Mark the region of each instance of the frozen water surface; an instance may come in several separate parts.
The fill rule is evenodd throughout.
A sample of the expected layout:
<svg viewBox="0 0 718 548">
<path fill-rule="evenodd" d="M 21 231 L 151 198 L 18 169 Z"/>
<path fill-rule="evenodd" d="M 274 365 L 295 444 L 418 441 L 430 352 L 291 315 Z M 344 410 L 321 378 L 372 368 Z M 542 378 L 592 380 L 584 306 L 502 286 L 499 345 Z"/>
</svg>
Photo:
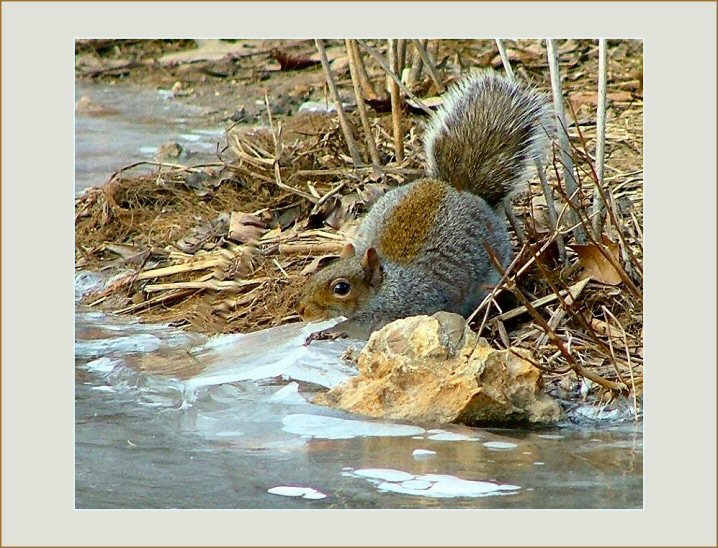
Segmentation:
<svg viewBox="0 0 718 548">
<path fill-rule="evenodd" d="M 245 335 L 201 336 L 164 325 L 141 324 L 131 319 L 89 311 L 78 304 L 76 312 L 76 504 L 78 508 L 418 508 L 634 508 L 642 506 L 642 438 L 640 426 L 631 422 L 583 427 L 567 425 L 549 430 L 477 429 L 458 425 L 412 424 L 356 416 L 312 404 L 313 396 L 357 374 L 355 366 L 341 358 L 352 341 L 319 341 L 305 348 L 303 342 L 309 332 L 332 324 L 296 324 Z M 182 375 L 185 365 L 192 375 Z"/>
</svg>

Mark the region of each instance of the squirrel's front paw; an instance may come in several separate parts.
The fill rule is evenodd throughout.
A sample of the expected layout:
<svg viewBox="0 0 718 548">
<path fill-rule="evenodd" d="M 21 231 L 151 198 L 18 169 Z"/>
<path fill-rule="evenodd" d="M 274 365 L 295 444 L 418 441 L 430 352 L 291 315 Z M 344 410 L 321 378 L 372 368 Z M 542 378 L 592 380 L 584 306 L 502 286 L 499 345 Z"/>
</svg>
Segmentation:
<svg viewBox="0 0 718 548">
<path fill-rule="evenodd" d="M 335 340 L 341 338 L 346 338 L 347 334 L 344 332 L 335 330 L 332 328 L 312 333 L 306 339 L 303 346 L 308 346 L 312 342 L 318 340 Z"/>
</svg>

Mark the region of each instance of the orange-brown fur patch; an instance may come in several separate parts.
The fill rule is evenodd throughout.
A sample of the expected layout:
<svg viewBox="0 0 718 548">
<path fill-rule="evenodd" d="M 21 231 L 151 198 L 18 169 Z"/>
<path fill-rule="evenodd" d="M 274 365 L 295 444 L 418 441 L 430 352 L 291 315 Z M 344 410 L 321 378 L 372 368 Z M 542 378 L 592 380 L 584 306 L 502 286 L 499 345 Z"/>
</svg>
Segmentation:
<svg viewBox="0 0 718 548">
<path fill-rule="evenodd" d="M 379 242 L 380 255 L 396 263 L 403 264 L 411 262 L 424 244 L 429 233 L 434 226 L 440 205 L 446 194 L 447 188 L 445 184 L 435 179 L 425 179 L 418 182 L 396 207 L 388 218 L 385 229 Z"/>
</svg>

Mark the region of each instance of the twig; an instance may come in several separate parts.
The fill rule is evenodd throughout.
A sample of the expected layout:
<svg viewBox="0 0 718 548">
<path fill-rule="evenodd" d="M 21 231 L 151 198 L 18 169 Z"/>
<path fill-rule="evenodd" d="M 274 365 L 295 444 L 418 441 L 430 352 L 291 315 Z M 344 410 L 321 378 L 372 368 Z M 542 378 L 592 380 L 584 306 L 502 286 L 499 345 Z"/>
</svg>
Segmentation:
<svg viewBox="0 0 718 548">
<path fill-rule="evenodd" d="M 397 39 L 397 53 L 398 63 L 399 69 L 397 73 L 401 78 L 404 72 L 404 68 L 406 65 L 406 63 L 407 39 Z"/>
<path fill-rule="evenodd" d="M 315 203 L 319 200 L 313 196 L 298 189 L 292 187 L 282 182 L 280 167 L 278 162 L 275 162 L 274 166 L 275 180 L 277 186 L 306 199 L 312 203 Z"/>
<path fill-rule="evenodd" d="M 598 93 L 598 102 L 596 134 L 596 162 L 597 186 L 594 190 L 592 209 L 593 221 L 593 229 L 594 235 L 598 238 L 602 232 L 602 218 L 601 211 L 605 205 L 603 194 L 600 189 L 604 182 L 606 111 L 607 75 L 607 39 L 599 39 Z"/>
<path fill-rule="evenodd" d="M 364 57 L 360 52 L 355 39 L 350 40 L 353 57 L 355 62 L 360 84 L 365 96 L 369 99 L 375 100 L 379 97 L 370 81 L 364 61 Z"/>
<path fill-rule="evenodd" d="M 387 75 L 388 84 L 390 88 L 392 113 L 392 118 L 395 156 L 397 164 L 402 164 L 404 160 L 404 154 L 403 135 L 401 129 L 401 102 L 399 94 L 399 89 L 396 82 Z M 398 57 L 396 49 L 396 40 L 389 38 L 388 57 L 395 74 L 400 74 L 398 63 Z"/>
<path fill-rule="evenodd" d="M 564 183 L 569 195 L 576 195 L 577 188 L 577 184 L 574 173 L 574 165 L 571 156 L 563 98 L 560 70 L 558 60 L 558 56 L 553 39 L 547 39 L 548 60 L 552 86 L 553 99 L 558 125 L 558 135 L 561 146 L 562 161 L 564 174 Z M 586 238 L 584 229 L 574 218 L 576 214 L 572 213 L 572 224 L 578 225 L 575 232 L 577 243 L 585 243 Z"/>
<path fill-rule="evenodd" d="M 373 165 L 379 167 L 381 163 L 371 129 L 368 117 L 365 102 L 361 90 L 361 86 L 359 72 L 356 57 L 358 54 L 357 48 L 351 39 L 346 39 L 345 42 L 348 56 L 350 72 L 352 82 L 356 101 L 369 152 Z"/>
<path fill-rule="evenodd" d="M 525 307 L 534 319 L 548 335 L 549 338 L 577 374 L 590 380 L 606 388 L 614 391 L 624 393 L 627 389 L 626 385 L 610 381 L 591 371 L 584 368 L 574 357 L 563 342 L 551 327 L 531 304 L 513 280 L 508 279 L 506 285 Z M 503 275 L 505 271 L 490 246 L 485 245 L 488 254 L 498 271 Z"/>
<path fill-rule="evenodd" d="M 560 291 L 561 296 L 565 296 L 573 302 L 579 296 L 590 280 L 587 278 L 574 284 L 567 289 Z M 491 319 L 491 322 L 498 321 L 505 321 L 521 315 L 529 311 L 525 306 L 519 306 L 519 307 L 512 309 Z M 554 293 L 535 300 L 530 304 L 536 309 L 555 301 L 560 297 Z"/>
<path fill-rule="evenodd" d="M 148 308 L 154 305 L 166 302 L 176 298 L 182 298 L 186 296 L 198 293 L 198 291 L 191 289 L 182 289 L 180 290 L 170 291 L 166 293 L 156 296 L 140 303 L 133 304 L 114 312 L 120 314 L 134 312 L 143 308 Z"/>
<path fill-rule="evenodd" d="M 227 280 L 223 281 L 214 279 L 160 284 L 148 284 L 144 289 L 147 293 L 152 292 L 176 289 L 209 289 L 218 291 L 222 291 L 236 289 L 249 285 L 255 285 L 268 280 L 270 278 L 257 278 L 245 280 Z"/>
<path fill-rule="evenodd" d="M 410 85 L 414 85 L 421 77 L 422 70 L 423 66 L 423 61 L 420 52 L 418 48 L 414 47 L 413 64 L 411 70 L 409 74 L 408 83 Z M 428 43 L 428 39 L 424 39 L 419 42 L 425 49 Z"/>
<path fill-rule="evenodd" d="M 509 79 L 514 79 L 514 74 L 512 68 L 510 64 L 510 60 L 505 48 L 501 39 L 497 39 L 495 40 L 502 62 L 503 66 L 507 75 Z"/>
<path fill-rule="evenodd" d="M 635 255 L 629 245 L 619 222 L 618 217 L 612 206 L 607 208 L 608 217 L 616 228 L 617 235 L 621 241 L 622 247 L 627 252 L 630 257 L 630 264 L 642 274 L 643 270 L 641 262 Z M 601 193 L 605 203 L 615 205 L 613 200 L 608 200 L 609 192 L 602 185 L 597 184 L 595 188 Z M 599 179 L 592 162 L 588 162 L 590 173 L 594 183 Z M 586 141 L 578 125 L 576 125 L 581 145 L 587 150 Z M 580 218 L 584 210 L 578 207 L 571 201 L 569 201 L 570 206 Z M 590 226 L 590 220 L 581 219 L 582 226 L 587 229 L 587 233 L 591 233 Z M 567 196 L 558 184 L 557 189 L 565 198 Z M 573 150 L 578 154 L 583 154 L 578 148 L 572 145 Z M 595 243 L 595 239 L 590 239 Z"/>
<path fill-rule="evenodd" d="M 332 242 L 322 243 L 302 244 L 298 243 L 294 244 L 279 244 L 278 250 L 280 254 L 288 255 L 293 254 L 302 254 L 315 255 L 327 253 L 331 253 L 341 251 L 345 244 L 345 242 Z"/>
<path fill-rule="evenodd" d="M 346 181 L 342 181 L 342 182 L 333 188 L 318 199 L 314 207 L 317 208 L 329 199 L 329 198 L 337 193 L 347 185 Z"/>
<path fill-rule="evenodd" d="M 328 177 L 343 176 L 347 175 L 347 170 L 342 168 L 337 168 L 333 169 L 305 170 L 297 170 L 290 178 L 291 181 L 294 177 L 304 176 L 319 177 L 324 176 Z M 382 171 L 387 174 L 392 175 L 397 175 L 409 177 L 417 177 L 425 174 L 424 170 L 416 168 L 407 168 L 391 166 L 382 166 Z M 366 166 L 352 170 L 356 175 L 371 174 L 373 170 L 373 166 Z"/>
<path fill-rule="evenodd" d="M 340 96 L 330 68 L 323 40 L 319 39 L 315 39 L 315 43 L 320 55 L 321 62 L 325 73 L 326 80 L 334 99 L 339 120 L 352 159 L 355 166 L 360 166 L 365 164 L 362 160 L 347 119 L 346 118 Z"/>
<path fill-rule="evenodd" d="M 440 79 L 433 63 L 426 48 L 422 46 L 419 40 L 413 38 L 412 42 L 416 50 L 419 54 L 436 88 L 438 93 L 440 94 L 444 92 L 445 88 Z"/>
<path fill-rule="evenodd" d="M 567 259 L 563 237 L 559 230 L 559 222 L 552 190 L 547 180 L 544 168 L 538 161 L 535 164 L 544 195 L 546 201 L 550 227 L 556 235 L 556 241 L 559 252 L 559 258 L 562 263 L 565 263 Z"/>
<path fill-rule="evenodd" d="M 615 372 L 619 380 L 625 384 L 627 384 L 622 377 L 618 368 L 617 361 L 613 347 L 611 334 L 610 331 L 607 335 L 607 339 L 612 359 L 612 364 Z M 627 351 L 627 342 L 625 339 L 625 332 L 622 327 L 613 314 L 611 314 L 605 306 L 606 305 L 602 305 L 601 307 L 604 317 L 604 321 L 610 328 L 610 324 L 608 322 L 608 316 L 609 314 L 620 327 L 623 332 L 624 336 L 624 343 Z"/>
<path fill-rule="evenodd" d="M 546 178 L 545 171 L 543 165 L 537 160 L 535 163 L 536 170 L 540 180 L 547 207 L 550 227 L 556 235 L 556 241 L 559 252 L 559 258 L 562 263 L 566 261 L 565 245 L 562 236 L 558 230 L 558 221 L 555 202 L 554 203 L 553 194 Z M 501 57 L 503 66 L 507 76 L 511 80 L 515 79 L 509 58 L 504 47 L 502 40 L 496 38 L 496 43 Z M 522 236 L 517 233 L 517 237 L 521 240 Z M 509 217 L 510 222 L 512 217 Z"/>
<path fill-rule="evenodd" d="M 128 170 L 144 165 L 156 166 L 161 168 L 166 167 L 174 169 L 179 171 L 198 172 L 204 167 L 223 167 L 227 164 L 221 162 L 202 164 L 191 166 L 186 166 L 179 164 L 149 161 L 139 161 L 122 167 L 116 171 L 109 177 L 108 181 L 112 181 L 119 175 Z"/>
<path fill-rule="evenodd" d="M 421 109 L 427 114 L 432 115 L 433 111 L 405 85 L 401 81 L 399 77 L 390 69 L 377 51 L 362 40 L 357 40 L 357 43 L 369 53 L 377 62 L 381 67 L 397 84 L 402 91 L 416 103 L 417 107 Z"/>
</svg>

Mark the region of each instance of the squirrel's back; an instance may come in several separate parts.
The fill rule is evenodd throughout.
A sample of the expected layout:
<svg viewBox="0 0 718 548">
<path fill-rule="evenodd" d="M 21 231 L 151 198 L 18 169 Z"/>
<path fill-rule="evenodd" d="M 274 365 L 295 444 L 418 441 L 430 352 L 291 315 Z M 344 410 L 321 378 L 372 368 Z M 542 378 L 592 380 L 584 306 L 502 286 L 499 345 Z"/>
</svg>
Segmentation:
<svg viewBox="0 0 718 548">
<path fill-rule="evenodd" d="M 481 197 L 493 207 L 507 197 L 525 177 L 527 169 L 537 161 L 543 161 L 554 124 L 549 103 L 544 95 L 533 89 L 490 71 L 481 71 L 466 76 L 445 94 L 444 104 L 427 125 L 424 141 L 430 176 L 446 182 L 459 190 L 466 190 Z"/>
</svg>

